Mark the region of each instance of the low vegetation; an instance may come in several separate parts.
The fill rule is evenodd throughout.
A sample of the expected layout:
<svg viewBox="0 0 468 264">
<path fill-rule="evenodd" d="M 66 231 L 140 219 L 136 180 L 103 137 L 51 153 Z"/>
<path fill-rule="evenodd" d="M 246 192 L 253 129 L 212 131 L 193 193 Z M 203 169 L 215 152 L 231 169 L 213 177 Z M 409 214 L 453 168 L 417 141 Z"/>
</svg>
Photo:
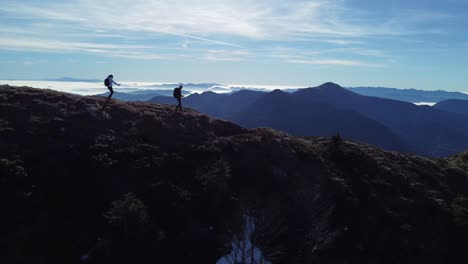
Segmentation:
<svg viewBox="0 0 468 264">
<path fill-rule="evenodd" d="M 172 107 L 148 103 L 129 103 L 97 97 L 84 97 L 44 90 L 3 86 L 0 91 L 0 200 L 3 210 L 0 243 L 3 262 L 9 263 L 214 263 L 231 252 L 233 241 L 241 241 L 246 223 L 256 226 L 248 239 L 261 254 L 260 262 L 282 263 L 465 263 L 468 249 L 467 209 L 468 172 L 451 161 L 431 159 L 385 151 L 372 146 L 334 138 L 298 138 L 269 129 L 248 130 L 228 122 L 216 120 L 191 110 L 175 114 Z"/>
</svg>

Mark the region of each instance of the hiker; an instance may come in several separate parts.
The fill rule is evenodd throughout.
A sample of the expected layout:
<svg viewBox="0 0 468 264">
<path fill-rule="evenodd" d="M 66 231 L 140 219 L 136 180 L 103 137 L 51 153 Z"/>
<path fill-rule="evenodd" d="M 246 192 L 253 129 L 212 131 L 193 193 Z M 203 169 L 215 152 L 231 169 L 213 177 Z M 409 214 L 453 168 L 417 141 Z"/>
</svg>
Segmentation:
<svg viewBox="0 0 468 264">
<path fill-rule="evenodd" d="M 183 87 L 181 84 L 178 88 L 174 88 L 173 95 L 173 97 L 177 99 L 178 103 L 178 104 L 175 109 L 176 112 L 179 108 L 180 111 L 184 111 L 182 109 L 181 98 L 183 97 L 182 93 L 182 89 Z"/>
<path fill-rule="evenodd" d="M 106 78 L 104 82 L 105 86 L 109 89 L 110 93 L 109 97 L 108 95 L 109 100 L 112 96 L 114 92 L 112 87 L 114 83 L 115 84 L 119 86 L 121 85 L 117 83 L 113 80 L 113 76 L 112 74 L 110 75 Z"/>
</svg>

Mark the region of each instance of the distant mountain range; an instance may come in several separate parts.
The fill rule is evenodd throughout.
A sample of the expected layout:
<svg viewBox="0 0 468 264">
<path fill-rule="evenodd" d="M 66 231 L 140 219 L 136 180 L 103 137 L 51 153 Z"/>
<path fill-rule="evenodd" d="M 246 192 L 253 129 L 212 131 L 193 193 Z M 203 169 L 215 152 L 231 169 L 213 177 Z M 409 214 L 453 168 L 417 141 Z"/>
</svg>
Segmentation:
<svg viewBox="0 0 468 264">
<path fill-rule="evenodd" d="M 415 103 L 435 103 L 451 99 L 464 100 L 468 100 L 468 94 L 460 92 L 451 92 L 442 90 L 432 91 L 413 89 L 404 89 L 381 87 L 345 87 L 346 89 L 362 95 L 377 97 Z M 173 83 L 151 84 L 146 84 L 142 86 L 142 83 L 136 82 L 129 82 L 125 84 L 131 87 L 135 86 L 140 88 L 145 87 L 149 90 L 155 90 L 154 96 L 162 96 L 156 91 L 171 89 L 179 85 L 183 85 L 186 92 L 191 93 L 195 92 L 200 93 L 208 91 L 219 93 L 230 93 L 238 91 L 245 90 L 268 92 L 272 90 L 267 88 L 244 86 L 233 86 L 210 82 L 204 83 Z M 80 82 L 101 83 L 105 79 L 91 79 L 67 77 L 63 77 L 61 78 L 53 78 L 35 79 L 32 81 L 45 81 L 68 82 Z M 130 101 L 134 100 L 141 101 L 143 97 L 128 97 L 128 99 L 124 97 L 120 99 Z M 291 93 L 300 90 L 300 88 L 286 88 L 280 90 Z M 24 79 L 15 79 L 18 81 L 29 81 Z M 16 81 L 14 79 L 10 81 Z"/>
<path fill-rule="evenodd" d="M 464 100 L 468 100 L 468 94 L 457 92 L 452 92 L 440 90 L 435 91 L 431 91 L 411 89 L 383 88 L 385 87 L 351 87 L 346 89 L 361 95 L 384 98 L 413 103 L 435 103 L 451 99 Z M 270 90 L 264 88 L 242 87 L 228 87 L 224 85 L 215 83 L 200 83 L 198 84 L 188 83 L 184 85 L 184 90 L 188 93 L 201 93 L 205 92 L 226 93 L 231 93 L 245 90 L 263 92 L 269 92 Z M 173 83 L 168 83 L 164 84 L 158 84 L 147 86 L 151 88 L 164 90 L 173 88 L 181 84 Z M 302 89 L 294 88 L 281 90 L 285 92 L 292 93 Z M 159 91 L 155 90 L 154 92 L 157 93 Z M 160 96 L 156 94 L 154 96 Z"/>
<path fill-rule="evenodd" d="M 190 107 L 212 116 L 227 119 L 248 127 L 257 127 L 266 126 L 282 130 L 299 136 L 328 136 L 339 133 L 344 137 L 376 145 L 391 150 L 415 152 L 420 154 L 439 157 L 451 155 L 468 149 L 468 115 L 452 113 L 428 106 L 417 106 L 411 103 L 382 98 L 365 96 L 358 94 L 332 83 L 327 83 L 318 87 L 303 89 L 290 93 L 281 92 L 277 90 L 269 93 L 248 91 L 243 91 L 231 94 L 217 94 L 210 92 L 188 96 L 183 103 L 186 107 Z M 150 100 L 156 103 L 173 104 L 175 100 L 169 97 L 156 97 Z"/>
<path fill-rule="evenodd" d="M 212 92 L 205 92 L 201 94 L 195 93 L 183 99 L 183 105 L 207 114 L 214 117 L 222 118 L 226 118 L 230 117 L 248 105 L 255 102 L 260 97 L 266 94 L 265 92 L 245 90 L 240 91 L 229 94 L 220 94 Z M 175 99 L 171 97 L 158 96 L 149 100 L 156 103 L 171 104 L 175 103 Z"/>
<path fill-rule="evenodd" d="M 147 101 L 155 97 L 161 96 L 171 98 L 173 93 L 173 90 L 137 90 L 139 91 L 125 92 L 116 92 L 113 94 L 113 98 L 126 101 Z M 108 92 L 101 94 L 96 95 L 98 96 L 102 96 L 106 97 L 109 96 L 109 92 Z M 183 91 L 182 93 L 183 95 L 187 95 L 190 93 L 186 91 Z"/>
<path fill-rule="evenodd" d="M 346 90 L 335 84 L 327 83 L 315 89 L 314 88 L 304 89 L 296 92 L 301 100 L 305 102 L 320 102 L 327 103 L 341 109 L 354 110 L 367 117 L 373 119 L 389 128 L 398 135 L 405 141 L 411 144 L 420 150 L 432 156 L 445 156 L 454 154 L 462 151 L 468 149 L 468 116 L 454 114 L 443 111 L 427 106 L 417 106 L 411 103 L 388 99 L 360 95 Z"/>
<path fill-rule="evenodd" d="M 410 152 L 415 150 L 389 129 L 378 122 L 355 111 L 346 109 L 340 109 L 330 104 L 322 102 L 308 102 L 301 99 L 297 92 L 290 94 L 276 89 L 275 91 L 265 94 L 253 103 L 249 104 L 237 113 L 233 113 L 228 119 L 240 125 L 251 128 L 258 127 L 270 127 L 293 134 L 297 136 L 332 136 L 338 133 L 345 138 L 351 139 L 372 144 L 386 149 Z"/>
<path fill-rule="evenodd" d="M 434 108 L 450 112 L 464 114 L 468 114 L 468 100 L 461 100 L 452 99 L 448 100 L 442 101 L 434 105 Z"/>
<path fill-rule="evenodd" d="M 440 90 L 434 91 L 430 91 L 411 89 L 398 89 L 394 88 L 374 87 L 356 87 L 354 88 L 346 88 L 349 90 L 362 95 L 378 97 L 392 99 L 401 101 L 417 103 L 418 102 L 429 102 L 436 103 L 444 100 L 451 99 L 459 99 L 468 100 L 468 95 L 460 92 L 451 92 Z"/>
</svg>

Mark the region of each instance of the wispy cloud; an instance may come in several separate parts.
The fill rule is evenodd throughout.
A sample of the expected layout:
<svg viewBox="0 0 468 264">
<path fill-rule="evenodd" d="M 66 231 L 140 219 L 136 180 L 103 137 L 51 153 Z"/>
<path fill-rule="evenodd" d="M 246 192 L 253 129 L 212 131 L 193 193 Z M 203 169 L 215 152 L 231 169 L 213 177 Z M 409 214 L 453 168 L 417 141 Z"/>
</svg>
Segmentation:
<svg viewBox="0 0 468 264">
<path fill-rule="evenodd" d="M 7 19 L 15 18 L 19 25 L 9 26 L 7 22 L 0 26 L 0 32 L 5 35 L 0 41 L 0 49 L 30 50 L 48 52 L 83 52 L 128 58 L 159 59 L 171 57 L 177 52 L 182 53 L 189 57 L 195 56 L 194 51 L 200 51 L 200 59 L 219 60 L 240 60 L 255 56 L 275 57 L 284 60 L 294 58 L 298 61 L 314 63 L 362 66 L 366 63 L 356 63 L 352 60 L 310 59 L 311 55 L 333 55 L 344 54 L 369 57 L 390 58 L 387 53 L 377 48 L 366 47 L 369 38 L 384 36 L 406 36 L 414 34 L 438 34 L 443 31 L 436 27 L 415 27 L 429 21 L 438 21 L 451 18 L 442 12 L 412 10 L 410 14 L 398 11 L 380 18 L 359 9 L 348 7 L 348 1 L 310 0 L 285 1 L 281 0 L 242 0 L 238 1 L 224 0 L 189 0 L 167 1 L 132 0 L 95 1 L 95 0 L 46 1 L 41 2 L 31 1 L 24 2 L 5 0 L 0 7 L 0 15 Z M 301 54 L 279 52 L 264 47 L 266 43 L 276 42 L 280 45 L 289 45 L 298 41 L 318 43 L 344 47 L 340 50 L 327 47 L 317 47 L 314 54 L 306 48 L 302 47 Z M 249 57 L 233 53 L 225 53 L 226 48 L 243 52 L 250 49 Z M 220 50 L 220 54 L 209 52 L 214 46 Z M 124 46 L 122 40 L 135 40 Z M 162 43 L 157 47 L 148 43 Z M 108 44 L 114 41 L 120 45 Z"/>
<path fill-rule="evenodd" d="M 27 3 L 15 1 L 5 1 L 0 7 L 0 12 L 8 15 L 14 17 L 19 17 L 32 19 L 44 18 L 48 20 L 53 20 L 73 22 L 85 22 L 86 18 L 76 15 L 78 12 L 73 13 L 65 12 L 60 12 L 60 10 L 70 10 L 74 9 L 74 5 L 70 4 L 57 2 L 53 3 L 45 1 L 41 3 L 42 2 Z"/>
<path fill-rule="evenodd" d="M 48 62 L 44 60 L 26 60 L 28 61 L 23 61 L 22 64 L 26 66 L 34 65 L 39 64 L 43 64 Z"/>
<path fill-rule="evenodd" d="M 325 40 L 326 43 L 329 43 L 333 44 L 346 46 L 347 45 L 351 45 L 364 44 L 364 42 L 363 41 L 347 40 L 339 39 L 335 39 L 337 40 Z"/>
<path fill-rule="evenodd" d="M 345 66 L 366 67 L 383 67 L 383 65 L 375 64 L 371 64 L 366 62 L 349 60 L 329 59 L 312 59 L 308 60 L 289 60 L 286 62 L 300 64 L 322 65 L 328 65 Z"/>
<path fill-rule="evenodd" d="M 104 44 L 93 43 L 46 40 L 30 38 L 29 39 L 23 38 L 17 38 L 13 39 L 9 38 L 0 39 L 0 45 L 3 49 L 33 51 L 39 51 L 52 53 L 69 52 L 82 52 L 100 54 L 111 56 L 120 57 L 146 59 L 160 59 L 161 57 L 157 55 L 153 55 L 145 50 L 154 49 L 158 49 L 158 46 L 128 45 Z"/>
<path fill-rule="evenodd" d="M 204 57 L 201 58 L 205 60 L 216 61 L 242 61 L 246 59 L 251 55 L 252 55 L 250 52 L 246 51 L 240 51 L 236 50 L 232 51 L 228 50 L 207 50 L 204 56 Z"/>
<path fill-rule="evenodd" d="M 184 40 L 182 44 L 181 45 L 184 49 L 188 49 L 190 42 L 190 40 Z"/>
<path fill-rule="evenodd" d="M 206 38 L 200 37 L 195 36 L 191 35 L 176 33 L 177 32 L 161 31 L 156 29 L 152 29 L 146 28 L 150 31 L 172 35 L 187 38 L 204 41 L 207 42 L 215 44 L 230 46 L 238 48 L 245 48 L 241 46 L 234 44 L 221 41 L 214 40 Z"/>
<path fill-rule="evenodd" d="M 23 19 L 27 21 L 52 21 L 57 20 L 65 23 L 54 28 L 73 27 L 76 31 L 90 29 L 103 32 L 121 32 L 127 34 L 141 32 L 150 32 L 175 36 L 203 41 L 208 43 L 243 48 L 239 45 L 202 36 L 207 34 L 224 32 L 223 28 L 227 26 L 231 31 L 238 26 L 233 17 L 228 23 L 214 8 L 208 14 L 208 10 L 202 10 L 203 12 L 193 12 L 190 8 L 195 2 L 184 4 L 179 2 L 170 4 L 150 1 L 141 1 L 114 0 L 111 5 L 106 1 L 73 1 L 66 4 L 48 3 L 47 8 L 43 6 L 10 2 L 0 7 L 0 13 L 4 13 L 16 19 Z M 53 27 L 48 29 L 42 26 L 43 31 L 54 30 Z M 239 27 L 237 32 L 243 32 Z M 195 16 L 188 16 L 191 14 L 198 14 Z M 224 13 L 228 7 L 224 7 Z M 35 33 L 31 29 L 30 33 Z"/>
<path fill-rule="evenodd" d="M 24 18 L 33 19 L 56 20 L 78 24 L 85 27 L 106 29 L 122 31 L 150 31 L 175 35 L 209 41 L 220 44 L 238 45 L 233 43 L 207 37 L 208 36 L 235 36 L 258 39 L 270 38 L 275 39 L 280 39 L 318 34 L 322 35 L 353 36 L 392 34 L 406 34 L 416 32 L 398 21 L 419 22 L 449 17 L 442 13 L 419 11 L 411 11 L 411 15 L 402 16 L 401 12 L 392 17 L 380 20 L 369 17 L 358 20 L 354 19 L 355 14 L 359 15 L 360 11 L 345 6 L 346 1 L 300 0 L 289 2 L 277 0 L 238 1 L 222 0 L 190 0 L 168 1 L 128 0 L 101 1 L 89 0 L 74 0 L 64 4 L 55 2 L 46 2 L 42 4 L 25 4 L 15 1 L 8 2 L 0 8 L 1 12 Z M 396 26 L 392 31 L 389 25 Z"/>
<path fill-rule="evenodd" d="M 362 48 L 344 47 L 342 48 L 331 48 L 311 51 L 291 48 L 285 49 L 280 49 L 276 48 L 269 51 L 268 50 L 264 51 L 267 56 L 281 60 L 288 63 L 318 65 L 335 65 L 346 66 L 369 67 L 385 67 L 386 64 L 390 63 L 395 63 L 396 59 L 381 50 L 366 49 Z M 342 59 L 351 56 L 357 59 Z"/>
</svg>

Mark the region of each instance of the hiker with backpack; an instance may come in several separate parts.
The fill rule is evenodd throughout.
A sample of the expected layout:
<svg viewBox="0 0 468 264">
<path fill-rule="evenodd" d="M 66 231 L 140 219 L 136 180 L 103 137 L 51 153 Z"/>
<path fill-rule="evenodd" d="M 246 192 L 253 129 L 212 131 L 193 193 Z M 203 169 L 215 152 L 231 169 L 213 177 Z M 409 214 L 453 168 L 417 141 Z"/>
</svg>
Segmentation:
<svg viewBox="0 0 468 264">
<path fill-rule="evenodd" d="M 114 92 L 112 86 L 113 88 L 113 84 L 115 84 L 119 86 L 120 86 L 120 84 L 115 82 L 113 79 L 113 75 L 112 74 L 110 75 L 106 78 L 104 82 L 105 86 L 109 89 L 110 93 L 109 97 L 108 95 L 109 100 L 112 96 Z"/>
<path fill-rule="evenodd" d="M 174 88 L 173 93 L 173 97 L 177 99 L 178 103 L 178 104 L 175 109 L 176 112 L 179 108 L 180 111 L 183 111 L 182 108 L 181 100 L 183 96 L 182 94 L 182 90 L 183 86 L 182 85 L 178 86 L 180 87 Z"/>
</svg>

